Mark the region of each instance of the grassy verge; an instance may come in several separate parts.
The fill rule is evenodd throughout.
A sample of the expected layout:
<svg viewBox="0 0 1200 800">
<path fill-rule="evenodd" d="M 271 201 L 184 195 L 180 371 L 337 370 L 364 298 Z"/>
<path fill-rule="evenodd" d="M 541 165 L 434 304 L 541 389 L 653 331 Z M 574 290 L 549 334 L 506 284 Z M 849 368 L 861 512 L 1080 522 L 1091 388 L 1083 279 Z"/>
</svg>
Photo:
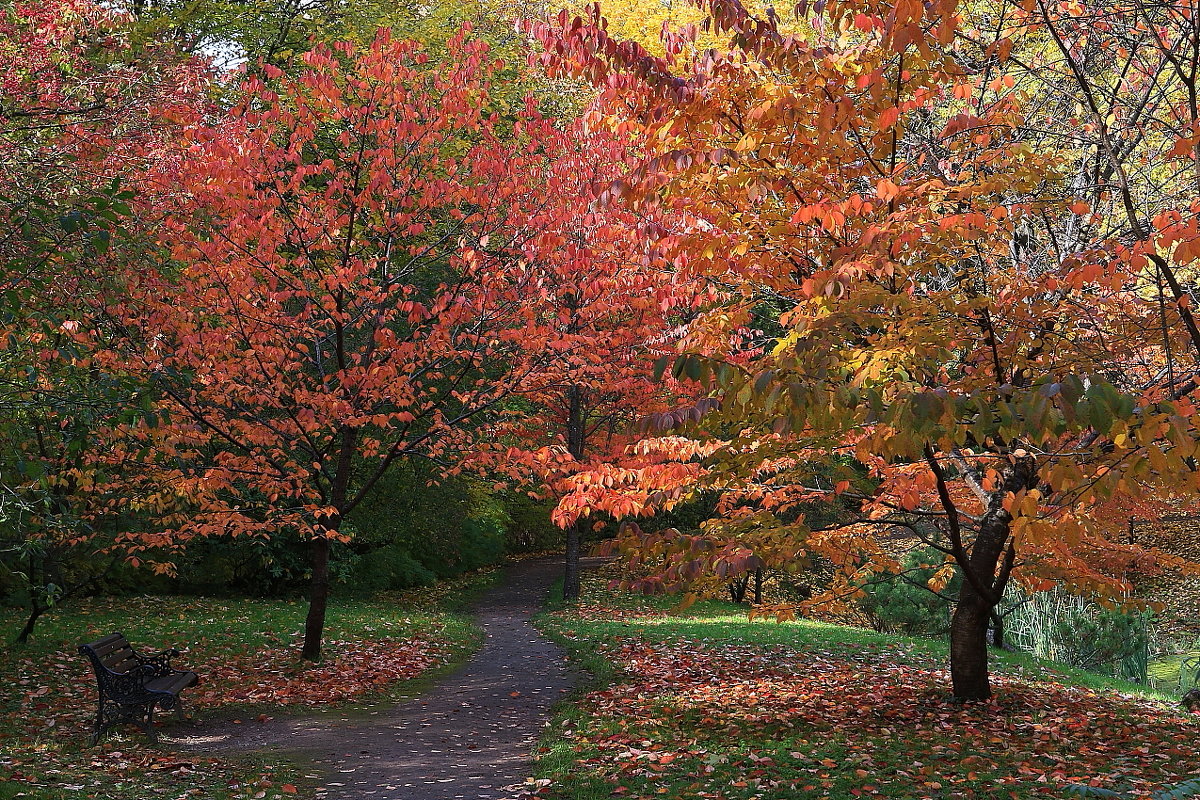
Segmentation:
<svg viewBox="0 0 1200 800">
<path fill-rule="evenodd" d="M 315 777 L 301 764 L 255 756 L 236 758 L 173 752 L 169 744 L 150 746 L 133 727 L 110 735 L 97 749 L 85 743 L 95 706 L 95 681 L 85 660 L 75 652 L 78 644 L 120 629 L 137 648 L 150 652 L 172 646 L 184 651 L 175 664 L 199 672 L 202 681 L 183 695 L 188 715 L 200 721 L 221 718 L 243 719 L 247 723 L 319 706 L 392 700 L 415 693 L 438 675 L 462 662 L 480 643 L 479 631 L 462 611 L 464 604 L 494 580 L 494 573 L 482 573 L 430 589 L 369 599 L 339 599 L 330 604 L 323 661 L 313 665 L 298 660 L 300 635 L 307 607 L 303 601 L 162 597 L 100 598 L 69 604 L 43 619 L 28 646 L 0 645 L 0 771 L 0 800 L 77 800 L 94 797 L 165 798 L 219 800 L 288 798 L 307 795 Z M 10 637 L 22 621 L 19 609 L 0 609 L 0 632 Z M 163 730 L 187 733 L 192 723 L 168 714 Z"/>
<path fill-rule="evenodd" d="M 1194 675 L 1191 671 L 1185 676 L 1181 676 L 1181 671 L 1185 660 L 1200 657 L 1200 650 L 1194 649 L 1186 652 L 1166 655 L 1150 663 L 1148 671 L 1152 681 L 1167 689 L 1190 688 L 1195 685 Z"/>
<path fill-rule="evenodd" d="M 724 603 L 703 604 L 679 616 L 668 613 L 669 601 L 608 592 L 593 578 L 578 609 L 553 607 L 539 620 L 543 630 L 564 645 L 597 680 L 560 709 L 539 757 L 540 795 L 565 800 L 615 797 L 744 800 L 756 798 L 1005 798 L 1070 797 L 1076 784 L 1129 792 L 1135 798 L 1193 776 L 1190 744 L 1200 733 L 1200 718 L 1178 713 L 1166 696 L 1151 689 L 1007 653 L 995 653 L 996 699 L 984 704 L 957 704 L 949 697 L 946 646 L 939 641 L 890 636 L 834 624 L 748 622 L 744 610 Z"/>
</svg>

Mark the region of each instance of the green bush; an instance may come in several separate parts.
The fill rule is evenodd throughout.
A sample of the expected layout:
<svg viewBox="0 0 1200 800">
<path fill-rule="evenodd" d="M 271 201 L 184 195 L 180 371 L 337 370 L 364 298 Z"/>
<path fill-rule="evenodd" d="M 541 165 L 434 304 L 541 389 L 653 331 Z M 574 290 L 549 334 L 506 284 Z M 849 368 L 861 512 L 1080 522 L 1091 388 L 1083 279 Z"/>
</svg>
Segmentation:
<svg viewBox="0 0 1200 800">
<path fill-rule="evenodd" d="M 956 597 L 961 580 L 957 573 L 939 595 L 926 588 L 927 581 L 932 578 L 937 568 L 929 565 L 941 563 L 942 555 L 934 550 L 919 550 L 907 555 L 902 563 L 902 574 L 881 576 L 862 586 L 863 596 L 858 602 L 876 630 L 880 632 L 938 636 L 948 634 L 950 624 L 951 604 L 946 598 Z"/>
<path fill-rule="evenodd" d="M 1147 679 L 1150 638 L 1150 615 L 1144 612 L 1104 609 L 1089 599 L 1058 590 L 1028 594 L 1013 588 L 1006 597 L 1002 611 L 1006 617 L 1006 642 L 1017 649 L 1045 658 L 1056 660 L 1085 670 L 1145 683 Z"/>
<path fill-rule="evenodd" d="M 438 576 L 416 560 L 404 545 L 390 544 L 377 548 L 354 560 L 352 572 L 353 582 L 356 589 L 364 592 L 371 593 L 384 590 L 431 585 L 436 582 Z"/>
<path fill-rule="evenodd" d="M 283 596 L 304 592 L 310 572 L 310 550 L 308 542 L 297 536 L 279 535 L 271 538 L 235 539 L 217 537 L 192 541 L 176 560 L 178 580 L 174 589 L 179 592 L 210 596 L 234 595 L 239 596 L 270 597 Z M 331 568 L 336 576 L 341 571 L 345 556 L 344 547 L 334 546 L 331 556 Z"/>
<path fill-rule="evenodd" d="M 1087 609 L 1080 609 L 1058 620 L 1053 631 L 1060 660 L 1084 670 L 1125 678 L 1145 683 L 1150 640 L 1148 620 L 1150 615 L 1143 613 L 1131 613 L 1113 609 L 1099 609 L 1089 613 Z"/>
<path fill-rule="evenodd" d="M 440 477 L 424 464 L 405 464 L 384 476 L 350 518 L 352 538 L 348 546 L 345 584 L 366 590 L 413 588 L 499 562 L 506 553 L 506 532 L 511 520 L 503 503 L 480 482 L 461 476 Z"/>
<path fill-rule="evenodd" d="M 506 547 L 509 552 L 535 552 L 561 549 L 564 545 L 564 532 L 550 521 L 555 504 L 554 500 L 535 500 L 522 493 L 511 492 L 502 496 L 503 507 L 510 520 L 505 537 Z"/>
<path fill-rule="evenodd" d="M 510 521 L 505 505 L 479 481 L 457 476 L 442 478 L 425 465 L 404 464 L 383 477 L 341 528 L 350 541 L 333 545 L 330 556 L 332 579 L 343 591 L 368 592 L 405 589 L 429 585 L 500 561 L 506 553 L 506 534 Z M 267 539 L 213 539 L 193 541 L 178 560 L 177 591 L 210 595 L 286 596 L 306 591 L 311 573 L 309 543 L 297 536 L 280 535 Z M 170 584 L 156 590 L 171 591 Z"/>
</svg>

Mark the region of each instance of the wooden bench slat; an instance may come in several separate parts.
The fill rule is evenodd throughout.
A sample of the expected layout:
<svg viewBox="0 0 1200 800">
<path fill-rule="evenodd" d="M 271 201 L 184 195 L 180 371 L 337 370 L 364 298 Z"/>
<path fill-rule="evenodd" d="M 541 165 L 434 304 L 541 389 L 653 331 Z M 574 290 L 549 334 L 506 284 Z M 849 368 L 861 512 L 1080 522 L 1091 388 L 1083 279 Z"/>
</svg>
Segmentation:
<svg viewBox="0 0 1200 800">
<path fill-rule="evenodd" d="M 98 652 L 103 652 L 104 649 L 111 646 L 116 643 L 128 644 L 122 633 L 118 632 L 106 636 L 94 642 L 88 644 L 87 646 Z"/>
<path fill-rule="evenodd" d="M 181 672 L 175 674 L 149 680 L 145 683 L 148 690 L 166 692 L 173 694 L 198 683 L 198 676 L 193 672 Z"/>
<path fill-rule="evenodd" d="M 107 668 L 113 672 L 120 674 L 125 674 L 131 669 L 135 669 L 140 665 L 140 661 L 130 653 L 126 653 L 114 659 L 106 659 L 101 662 Z"/>
<path fill-rule="evenodd" d="M 133 655 L 133 649 L 127 645 L 122 648 L 116 648 L 110 649 L 104 652 L 97 652 L 96 655 L 102 662 L 116 661 Z"/>
<path fill-rule="evenodd" d="M 109 643 L 103 646 L 91 648 L 99 657 L 103 657 L 115 652 L 132 649 L 128 642 L 123 639 L 118 641 Z"/>
</svg>

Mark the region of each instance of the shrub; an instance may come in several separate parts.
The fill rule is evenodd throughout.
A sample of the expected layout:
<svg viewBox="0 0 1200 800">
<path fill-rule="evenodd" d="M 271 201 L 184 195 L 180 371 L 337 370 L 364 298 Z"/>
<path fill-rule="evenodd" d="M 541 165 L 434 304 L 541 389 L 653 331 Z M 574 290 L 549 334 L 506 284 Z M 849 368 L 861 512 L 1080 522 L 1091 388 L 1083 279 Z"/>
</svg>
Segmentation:
<svg viewBox="0 0 1200 800">
<path fill-rule="evenodd" d="M 1059 590 L 1026 595 L 1015 589 L 1006 600 L 1006 639 L 1015 648 L 1086 670 L 1145 683 L 1147 678 L 1150 638 L 1150 614 L 1103 608 L 1087 598 L 1071 595 Z"/>
<path fill-rule="evenodd" d="M 352 569 L 353 583 L 356 589 L 368 593 L 386 590 L 430 585 L 437 581 L 437 576 L 416 560 L 404 545 L 390 544 L 372 550 L 355 560 Z"/>
<path fill-rule="evenodd" d="M 862 586 L 863 596 L 858 602 L 876 631 L 917 635 L 944 635 L 948 633 L 950 621 L 950 602 L 944 598 L 956 596 L 961 579 L 957 574 L 939 595 L 925 587 L 936 571 L 937 567 L 925 565 L 941 563 L 942 555 L 931 549 L 922 549 L 908 554 L 902 563 L 902 573 L 880 577 Z"/>
<path fill-rule="evenodd" d="M 1066 616 L 1057 622 L 1054 633 L 1060 661 L 1088 671 L 1108 674 L 1145 683 L 1147 679 L 1147 664 L 1150 640 L 1148 620 L 1150 615 L 1143 613 L 1132 613 L 1111 609 L 1096 609 L 1091 611 L 1081 610 Z"/>
<path fill-rule="evenodd" d="M 518 492 L 510 492 L 501 497 L 502 503 L 510 521 L 506 531 L 506 548 L 511 552 L 533 552 L 561 549 L 564 545 L 564 532 L 551 522 L 551 514 L 556 503 L 552 500 L 536 500 Z"/>
<path fill-rule="evenodd" d="M 404 589 L 427 584 L 498 562 L 505 555 L 505 536 L 510 519 L 502 502 L 479 482 L 463 476 L 439 476 L 427 465 L 406 464 L 384 476 L 349 520 L 354 535 L 348 547 L 352 561 L 345 582 L 363 589 Z"/>
</svg>

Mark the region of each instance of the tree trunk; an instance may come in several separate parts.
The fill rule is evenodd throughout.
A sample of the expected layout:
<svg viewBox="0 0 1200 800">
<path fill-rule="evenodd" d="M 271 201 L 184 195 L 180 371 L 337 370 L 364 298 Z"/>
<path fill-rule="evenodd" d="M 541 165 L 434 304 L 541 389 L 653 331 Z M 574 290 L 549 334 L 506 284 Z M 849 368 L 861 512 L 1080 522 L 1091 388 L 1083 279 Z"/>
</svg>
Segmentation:
<svg viewBox="0 0 1200 800">
<path fill-rule="evenodd" d="M 762 603 L 763 568 L 759 567 L 754 574 L 754 602 L 756 605 Z"/>
<path fill-rule="evenodd" d="M 329 603 L 329 550 L 331 537 L 336 537 L 347 511 L 346 500 L 354 467 L 354 454 L 358 452 L 359 434 L 353 427 L 343 426 L 338 433 L 337 466 L 329 488 L 329 505 L 333 507 L 330 513 L 316 516 L 319 529 L 312 539 L 312 582 L 308 587 L 308 614 L 304 626 L 304 647 L 300 651 L 300 657 L 307 661 L 320 661 L 320 644 L 325 631 L 325 608 Z"/>
<path fill-rule="evenodd" d="M 320 661 L 324 625 L 330 585 L 329 561 L 330 543 L 327 535 L 321 534 L 313 538 L 311 544 L 312 572 L 308 612 L 305 625 L 305 636 L 301 656 L 305 661 Z"/>
<path fill-rule="evenodd" d="M 579 523 L 575 521 L 566 529 L 565 567 L 564 572 L 563 597 L 565 601 L 571 602 L 580 599 L 580 538 Z"/>
<path fill-rule="evenodd" d="M 962 586 L 951 621 L 950 643 L 951 673 L 954 697 L 963 701 L 985 700 L 991 697 L 988 663 L 987 632 L 994 610 L 1001 600 L 1013 566 L 1015 553 L 1011 538 L 1012 515 L 1004 508 L 1005 498 L 1010 494 L 1036 487 L 1038 476 L 1035 459 L 1022 451 L 1017 451 L 1003 472 L 1001 486 L 992 494 L 988 509 L 980 521 L 977 535 L 967 558 L 955 557 L 963 573 Z"/>
<path fill-rule="evenodd" d="M 314 535 L 311 549 L 312 566 L 309 605 L 305 626 L 305 635 L 301 655 L 302 659 L 310 661 L 320 661 L 327 604 L 330 591 L 330 576 L 329 563 L 331 539 L 337 536 L 346 511 L 346 503 L 357 445 L 357 430 L 344 425 L 339 432 L 339 451 L 329 496 L 331 511 L 327 514 L 318 515 L 317 522 L 319 529 Z"/>
<path fill-rule="evenodd" d="M 14 640 L 16 644 L 26 644 L 34 629 L 37 621 L 48 609 L 48 606 L 43 606 L 35 600 L 31 604 L 30 613 L 23 627 Z"/>
<path fill-rule="evenodd" d="M 960 700 L 985 700 L 991 696 L 986 637 L 991 610 L 989 604 L 964 582 L 964 589 L 956 606 L 951 623 L 951 639 L 950 648 L 953 695 Z"/>
<path fill-rule="evenodd" d="M 1005 649 L 1004 622 L 1004 616 L 993 611 L 991 618 L 992 638 L 991 645 L 996 648 L 1001 649 Z"/>
<path fill-rule="evenodd" d="M 571 386 L 567 391 L 567 445 L 568 451 L 577 464 L 581 464 L 584 458 L 586 430 L 584 415 L 583 390 L 578 386 Z M 564 601 L 571 602 L 578 600 L 581 592 L 580 582 L 581 533 L 578 521 L 574 521 L 566 531 L 563 595 Z"/>
</svg>

